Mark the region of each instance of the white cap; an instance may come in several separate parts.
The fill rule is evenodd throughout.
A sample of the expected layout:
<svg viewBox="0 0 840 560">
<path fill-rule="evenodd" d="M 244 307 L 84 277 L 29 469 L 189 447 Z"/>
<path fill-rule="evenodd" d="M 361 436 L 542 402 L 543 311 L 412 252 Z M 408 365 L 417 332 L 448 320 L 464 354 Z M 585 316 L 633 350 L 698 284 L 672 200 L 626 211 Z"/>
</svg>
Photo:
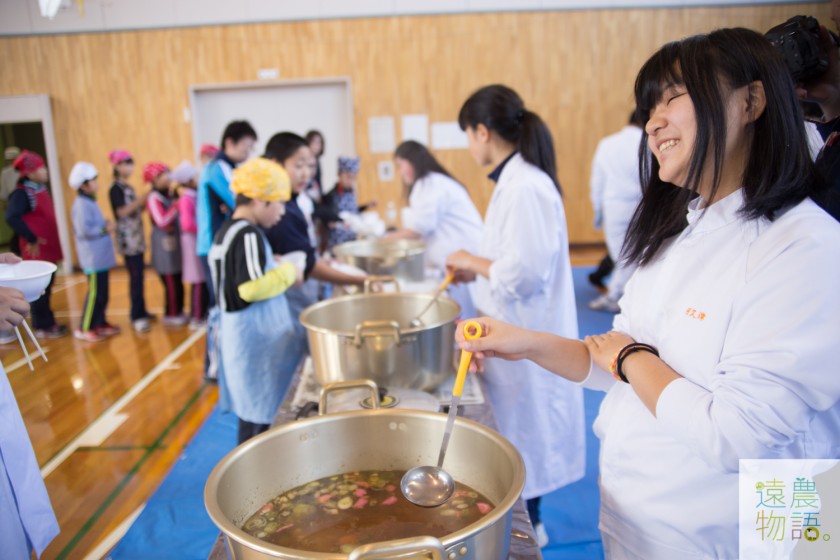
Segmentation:
<svg viewBox="0 0 840 560">
<path fill-rule="evenodd" d="M 75 164 L 70 173 L 69 178 L 69 184 L 74 190 L 78 190 L 84 182 L 97 178 L 98 174 L 97 170 L 94 165 L 88 162 L 80 161 Z"/>
<path fill-rule="evenodd" d="M 192 179 L 196 177 L 197 171 L 195 167 L 188 161 L 184 159 L 170 174 L 170 178 L 174 181 L 180 184 L 185 184 Z"/>
</svg>

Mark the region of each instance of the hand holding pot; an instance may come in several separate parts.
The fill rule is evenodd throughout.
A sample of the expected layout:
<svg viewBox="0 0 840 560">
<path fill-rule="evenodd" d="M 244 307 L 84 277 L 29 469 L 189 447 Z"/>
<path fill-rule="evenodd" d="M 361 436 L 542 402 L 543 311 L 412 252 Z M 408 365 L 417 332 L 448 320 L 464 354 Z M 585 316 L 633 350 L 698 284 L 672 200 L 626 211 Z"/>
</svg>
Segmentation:
<svg viewBox="0 0 840 560">
<path fill-rule="evenodd" d="M 483 333 L 480 339 L 467 340 L 463 333 L 463 329 L 456 329 L 456 341 L 459 347 L 465 351 L 474 352 L 470 371 L 484 371 L 483 359 L 496 357 L 511 361 L 526 359 L 531 350 L 531 345 L 534 339 L 531 331 L 488 317 L 481 317 L 473 320 L 480 324 Z"/>
</svg>

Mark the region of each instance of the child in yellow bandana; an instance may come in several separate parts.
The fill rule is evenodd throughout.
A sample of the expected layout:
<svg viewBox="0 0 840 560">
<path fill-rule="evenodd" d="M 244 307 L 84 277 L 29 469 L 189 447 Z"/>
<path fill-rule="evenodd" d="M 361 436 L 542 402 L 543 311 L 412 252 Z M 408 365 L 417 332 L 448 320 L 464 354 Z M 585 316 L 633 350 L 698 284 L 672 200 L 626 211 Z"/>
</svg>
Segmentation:
<svg viewBox="0 0 840 560">
<path fill-rule="evenodd" d="M 221 311 L 220 334 L 219 338 L 221 355 L 220 398 L 222 409 L 231 409 L 239 418 L 239 443 L 267 430 L 281 402 L 296 367 L 302 341 L 294 335 L 292 319 L 284 292 L 301 279 L 302 272 L 289 262 L 276 264 L 265 236 L 260 228 L 269 228 L 280 220 L 284 212 L 284 203 L 291 195 L 289 176 L 279 164 L 257 157 L 234 170 L 231 189 L 236 198 L 236 207 L 231 220 L 225 222 L 216 234 L 208 256 L 215 294 Z"/>
</svg>

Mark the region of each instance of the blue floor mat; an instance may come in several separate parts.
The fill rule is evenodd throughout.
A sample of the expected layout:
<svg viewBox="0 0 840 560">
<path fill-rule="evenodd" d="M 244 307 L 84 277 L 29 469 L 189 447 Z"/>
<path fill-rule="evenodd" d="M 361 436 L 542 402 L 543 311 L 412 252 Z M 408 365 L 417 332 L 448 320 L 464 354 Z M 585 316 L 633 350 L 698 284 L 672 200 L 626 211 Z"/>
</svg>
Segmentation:
<svg viewBox="0 0 840 560">
<path fill-rule="evenodd" d="M 219 532 L 205 512 L 203 497 L 204 484 L 211 470 L 224 455 L 236 446 L 237 420 L 233 414 L 220 414 L 217 408 L 209 417 L 160 487 L 150 499 L 143 511 L 109 557 L 115 560 L 145 560 L 149 559 L 206 560 Z M 543 497 L 541 512 L 550 540 L 549 546 L 542 550 L 545 560 L 597 560 L 603 558 L 601 539 L 597 528 L 599 503 L 597 458 L 599 446 L 591 428 L 604 394 L 586 390 L 585 395 L 587 465 L 584 479 Z M 578 267 L 573 270 L 580 333 L 581 337 L 605 332 L 611 329 L 613 314 L 589 310 L 586 303 L 600 295 L 588 284 L 587 275 L 592 269 Z"/>
<path fill-rule="evenodd" d="M 147 560 L 153 558 L 157 560 L 206 560 L 219 532 L 206 513 L 203 498 L 204 484 L 214 466 L 236 445 L 238 422 L 233 414 L 221 414 L 217 408 L 210 415 L 159 488 L 148 501 L 145 508 L 109 556 L 112 560 Z"/>
<path fill-rule="evenodd" d="M 599 443 L 591 428 L 605 393 L 585 390 L 584 394 L 586 434 L 586 471 L 583 479 L 573 484 L 544 496 L 541 505 L 541 516 L 549 536 L 549 545 L 542 551 L 545 560 L 597 560 L 603 558 L 603 550 L 598 525 L 599 496 L 598 485 L 598 457 Z M 587 275 L 593 269 L 577 267 L 573 270 L 580 336 L 604 333 L 611 329 L 614 314 L 590 310 L 586 304 L 600 295 L 588 282 Z"/>
</svg>

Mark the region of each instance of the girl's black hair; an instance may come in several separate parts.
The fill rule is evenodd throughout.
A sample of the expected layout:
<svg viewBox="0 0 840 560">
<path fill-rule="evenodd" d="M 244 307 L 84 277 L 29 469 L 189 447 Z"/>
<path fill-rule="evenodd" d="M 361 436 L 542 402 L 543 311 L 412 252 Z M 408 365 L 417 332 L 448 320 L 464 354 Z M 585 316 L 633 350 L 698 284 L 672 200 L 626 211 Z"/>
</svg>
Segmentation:
<svg viewBox="0 0 840 560">
<path fill-rule="evenodd" d="M 407 190 L 405 195 L 409 195 L 415 183 L 432 172 L 436 172 L 452 178 L 451 174 L 440 164 L 426 146 L 410 139 L 399 145 L 395 151 L 394 156 L 408 161 L 414 169 L 415 173 L 415 181 L 410 185 L 405 185 Z"/>
<path fill-rule="evenodd" d="M 114 165 L 112 169 L 112 174 L 115 181 L 117 181 L 120 179 L 119 174 L 116 166 L 122 163 L 129 162 L 133 164 L 134 163 L 133 159 L 127 159 L 121 161 L 117 163 L 117 165 Z"/>
<path fill-rule="evenodd" d="M 790 76 L 780 55 L 764 36 L 746 28 L 723 29 L 666 44 L 645 63 L 635 81 L 635 95 L 638 113 L 643 122 L 647 122 L 652 111 L 662 99 L 666 90 L 673 86 L 683 86 L 693 103 L 696 119 L 696 136 L 685 187 L 681 188 L 659 179 L 659 166 L 648 146 L 648 133 L 644 131 L 639 150 L 640 174 L 644 194 L 629 226 L 622 258 L 643 265 L 652 261 L 667 240 L 681 232 L 687 225 L 686 215 L 689 202 L 695 197 L 703 176 L 703 166 L 707 160 L 712 163 L 711 196 L 712 201 L 720 186 L 726 139 L 726 102 L 730 91 L 760 81 L 763 85 L 766 102 L 764 112 L 748 126 L 748 156 L 742 179 L 744 204 L 740 212 L 748 219 L 774 219 L 779 211 L 808 197 L 821 198 L 824 187 L 814 168 L 808 148 L 802 113 Z"/>
<path fill-rule="evenodd" d="M 482 124 L 515 146 L 525 160 L 541 169 L 551 178 L 558 190 L 562 193 L 556 171 L 556 163 L 553 139 L 547 126 L 537 114 L 526 109 L 522 100 L 516 92 L 507 86 L 496 84 L 481 88 L 468 98 L 460 109 L 458 120 L 461 129 L 476 128 L 478 124 Z"/>
<path fill-rule="evenodd" d="M 325 150 L 326 145 L 325 140 L 323 135 L 318 129 L 312 129 L 307 132 L 305 136 L 305 140 L 308 145 L 311 144 L 312 140 L 316 137 L 320 138 L 321 142 L 322 150 L 322 155 Z"/>
<path fill-rule="evenodd" d="M 266 146 L 264 155 L 262 157 L 273 160 L 281 164 L 291 157 L 302 147 L 308 147 L 306 140 L 302 137 L 296 134 L 289 132 L 280 132 L 271 137 Z"/>
</svg>

